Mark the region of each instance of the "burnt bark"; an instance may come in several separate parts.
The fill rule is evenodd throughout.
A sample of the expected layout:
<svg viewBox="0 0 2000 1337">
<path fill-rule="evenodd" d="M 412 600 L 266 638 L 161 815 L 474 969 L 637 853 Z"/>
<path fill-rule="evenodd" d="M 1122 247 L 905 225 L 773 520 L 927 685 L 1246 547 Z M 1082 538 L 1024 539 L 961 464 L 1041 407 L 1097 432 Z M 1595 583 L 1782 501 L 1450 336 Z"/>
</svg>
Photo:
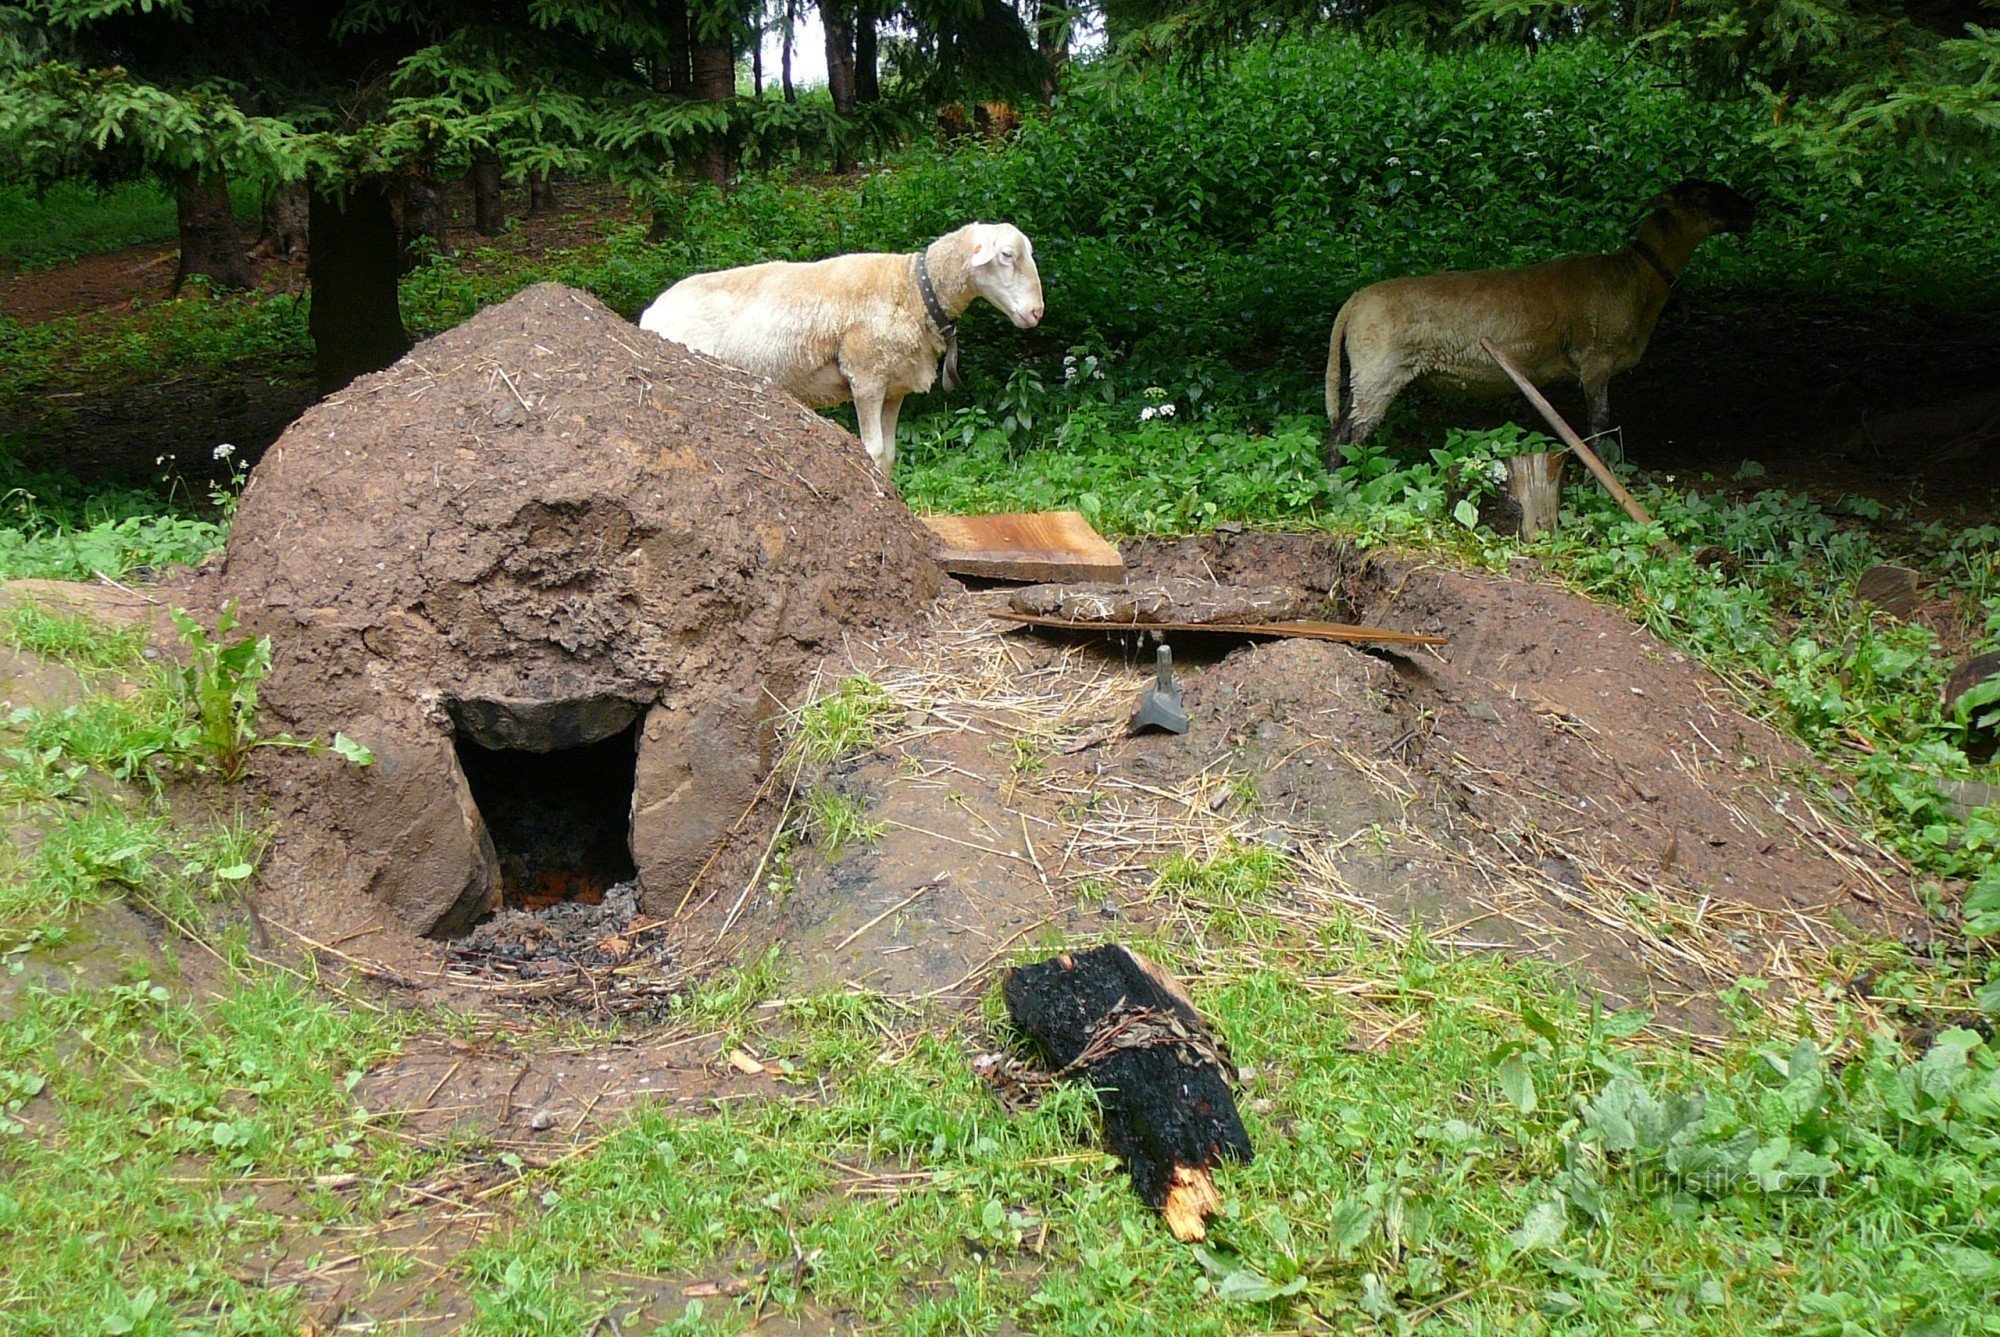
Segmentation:
<svg viewBox="0 0 2000 1337">
<path fill-rule="evenodd" d="M 1117 945 L 1109 945 L 1011 969 L 1002 979 L 1003 998 L 1015 1025 L 1044 1050 L 1058 1076 L 1088 1082 L 1099 1094 L 1106 1140 L 1126 1165 L 1141 1200 L 1163 1211 L 1178 1238 L 1203 1238 L 1203 1220 L 1220 1206 L 1208 1171 L 1221 1160 L 1250 1161 L 1254 1153 L 1233 1101 L 1228 1057 L 1176 981 L 1150 961 Z"/>
<path fill-rule="evenodd" d="M 475 229 L 480 235 L 489 237 L 498 235 L 504 227 L 505 218 L 502 194 L 501 164 L 497 155 L 490 149 L 476 149 L 473 154 L 470 172 L 475 202 Z"/>
<path fill-rule="evenodd" d="M 397 282 L 401 268 L 399 239 L 392 206 L 393 182 L 379 176 L 355 182 L 338 198 L 316 189 L 310 195 L 311 252 L 307 272 L 311 293 L 309 330 L 315 343 L 317 380 L 322 393 L 332 393 L 360 375 L 388 366 L 411 347 L 397 301 Z"/>
<path fill-rule="evenodd" d="M 182 174 L 177 184 L 180 257 L 170 292 L 178 294 L 188 278 L 198 275 L 208 278 L 215 286 L 228 289 L 247 289 L 255 286 L 255 275 L 234 218 L 228 180 L 220 175 L 193 172 Z"/>
</svg>

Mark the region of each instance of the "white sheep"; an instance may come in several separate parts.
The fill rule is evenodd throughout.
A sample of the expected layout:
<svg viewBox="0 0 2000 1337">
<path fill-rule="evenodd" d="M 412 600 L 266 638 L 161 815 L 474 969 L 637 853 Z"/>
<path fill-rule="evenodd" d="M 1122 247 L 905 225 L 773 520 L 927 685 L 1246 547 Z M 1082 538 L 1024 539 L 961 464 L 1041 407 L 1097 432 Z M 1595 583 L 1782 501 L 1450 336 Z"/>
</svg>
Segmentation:
<svg viewBox="0 0 2000 1337">
<path fill-rule="evenodd" d="M 973 223 L 938 239 L 918 254 L 861 253 L 809 263 L 774 262 L 687 277 L 667 290 L 641 315 L 640 327 L 773 381 L 815 409 L 853 400 L 862 442 L 885 477 L 893 469 L 897 420 L 904 396 L 931 388 L 943 360 L 945 389 L 957 387 L 956 320 L 975 298 L 985 297 L 1021 328 L 1033 328 L 1044 314 L 1043 294 L 1030 240 L 1013 225 Z"/>
</svg>

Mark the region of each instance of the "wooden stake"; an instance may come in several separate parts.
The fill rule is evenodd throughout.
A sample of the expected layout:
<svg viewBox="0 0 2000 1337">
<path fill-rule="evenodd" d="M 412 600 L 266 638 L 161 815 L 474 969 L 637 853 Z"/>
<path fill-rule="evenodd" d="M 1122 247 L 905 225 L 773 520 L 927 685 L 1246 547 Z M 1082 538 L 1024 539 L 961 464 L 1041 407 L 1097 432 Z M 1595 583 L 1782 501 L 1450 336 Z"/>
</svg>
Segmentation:
<svg viewBox="0 0 2000 1337">
<path fill-rule="evenodd" d="M 1490 338 L 1481 337 L 1481 346 L 1557 433 L 1558 437 L 1577 455 L 1632 518 L 1644 525 L 1651 525 L 1653 520 L 1539 390 Z M 1663 538 L 1660 543 L 1670 552 L 1678 556 L 1681 550 L 1672 540 Z"/>
</svg>

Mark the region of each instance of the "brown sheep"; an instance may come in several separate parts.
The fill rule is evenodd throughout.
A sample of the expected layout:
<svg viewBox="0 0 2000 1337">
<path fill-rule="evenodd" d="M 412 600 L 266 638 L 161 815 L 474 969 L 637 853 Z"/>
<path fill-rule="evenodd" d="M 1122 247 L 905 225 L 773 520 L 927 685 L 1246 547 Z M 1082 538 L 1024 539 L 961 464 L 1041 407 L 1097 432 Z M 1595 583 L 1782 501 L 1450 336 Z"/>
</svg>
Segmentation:
<svg viewBox="0 0 2000 1337">
<path fill-rule="evenodd" d="M 1398 278 L 1376 283 L 1354 294 L 1341 308 L 1334 324 L 1325 379 L 1330 467 L 1342 446 L 1367 440 L 1400 392 L 1412 382 L 1461 395 L 1508 394 L 1513 385 L 1480 345 L 1482 337 L 1492 339 L 1536 385 L 1574 379 L 1586 393 L 1593 436 L 1609 428 L 1608 381 L 1640 361 L 1661 312 L 1697 246 L 1712 234 L 1749 231 L 1756 213 L 1749 200 L 1725 185 L 1689 178 L 1652 200 L 1631 244 L 1611 253 L 1577 255 L 1520 268 Z M 1352 399 L 1342 412 L 1342 355 L 1351 369 Z"/>
</svg>

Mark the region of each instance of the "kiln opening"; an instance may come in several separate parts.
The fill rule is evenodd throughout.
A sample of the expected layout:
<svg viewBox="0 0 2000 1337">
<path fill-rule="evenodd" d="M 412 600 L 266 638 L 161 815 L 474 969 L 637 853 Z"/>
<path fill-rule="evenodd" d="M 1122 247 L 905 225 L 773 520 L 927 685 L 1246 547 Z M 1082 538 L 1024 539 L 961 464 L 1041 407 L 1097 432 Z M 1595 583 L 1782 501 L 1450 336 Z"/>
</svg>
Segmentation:
<svg viewBox="0 0 2000 1337">
<path fill-rule="evenodd" d="M 458 758 L 499 857 L 503 905 L 516 909 L 537 909 L 568 900 L 599 904 L 607 888 L 637 875 L 628 841 L 636 770 L 638 727 L 636 722 L 610 736 L 579 746 L 540 751 L 484 746 L 461 727 L 454 735 Z"/>
</svg>

